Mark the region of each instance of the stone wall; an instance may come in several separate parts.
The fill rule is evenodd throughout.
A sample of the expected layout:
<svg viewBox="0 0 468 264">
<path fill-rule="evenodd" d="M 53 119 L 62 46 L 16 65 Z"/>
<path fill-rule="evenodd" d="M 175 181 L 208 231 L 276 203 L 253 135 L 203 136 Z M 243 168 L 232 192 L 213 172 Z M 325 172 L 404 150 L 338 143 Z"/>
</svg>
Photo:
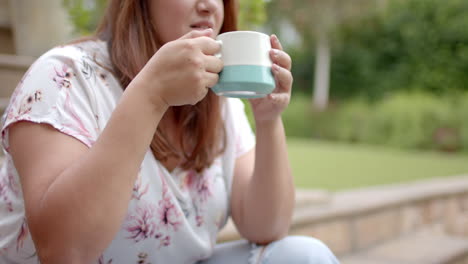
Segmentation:
<svg viewBox="0 0 468 264">
<path fill-rule="evenodd" d="M 312 221 L 294 226 L 292 230 L 293 234 L 311 235 L 322 240 L 338 255 L 343 255 L 357 252 L 413 232 L 429 228 L 442 229 L 449 233 L 460 235 L 466 234 L 466 222 L 462 219 L 466 219 L 468 212 L 465 205 L 468 205 L 468 189 L 467 191 L 446 196 L 430 197 L 419 200 L 409 200 L 405 202 L 397 204 L 384 204 L 380 207 L 354 214 L 349 214 L 333 217 L 327 220 L 317 221 Z"/>
<path fill-rule="evenodd" d="M 310 212 L 306 212 L 296 215 L 295 225 L 292 229 L 292 233 L 310 235 L 320 238 L 332 248 L 336 254 L 341 255 L 347 254 L 362 250 L 386 241 L 427 228 L 439 228 L 456 235 L 468 234 L 465 220 L 468 213 L 468 177 L 455 177 L 405 185 L 378 187 L 365 190 L 338 193 L 327 209 L 318 214 L 313 212 L 314 208 L 309 208 Z"/>
<path fill-rule="evenodd" d="M 352 254 L 403 236 L 427 229 L 436 229 L 452 235 L 468 237 L 468 176 L 459 176 L 401 185 L 383 186 L 336 193 L 330 196 L 329 200 L 316 204 L 302 205 L 295 210 L 291 234 L 308 235 L 315 237 L 323 241 L 339 256 Z M 219 241 L 240 239 L 233 224 L 229 223 L 220 233 Z"/>
</svg>

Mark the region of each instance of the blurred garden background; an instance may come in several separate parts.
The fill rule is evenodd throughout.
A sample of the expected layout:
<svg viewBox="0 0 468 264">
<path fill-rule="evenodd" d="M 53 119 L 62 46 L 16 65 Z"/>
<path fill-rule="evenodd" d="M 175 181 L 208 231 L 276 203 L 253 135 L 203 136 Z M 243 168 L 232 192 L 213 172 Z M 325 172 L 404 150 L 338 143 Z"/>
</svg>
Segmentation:
<svg viewBox="0 0 468 264">
<path fill-rule="evenodd" d="M 278 35 L 285 50 L 292 56 L 294 81 L 291 103 L 282 115 L 287 135 L 289 156 L 297 188 L 294 212 L 290 233 L 315 237 L 323 241 L 339 257 L 343 264 L 364 263 L 468 263 L 468 7 L 468 0 L 229 0 L 239 2 L 240 28 Z M 0 112 L 4 110 L 15 87 L 36 59 L 50 48 L 93 33 L 109 0 L 0 0 Z M 218 235 L 218 241 L 229 241 L 242 238 L 231 221 Z M 255 129 L 249 102 L 244 101 L 250 122 Z M 187 1 L 183 0 L 154 0 L 159 1 Z"/>
<path fill-rule="evenodd" d="M 288 139 L 290 157 L 297 186 L 303 188 L 338 190 L 385 184 L 405 182 L 434 177 L 446 177 L 468 173 L 468 0 L 441 1 L 437 0 L 240 0 L 240 30 L 255 30 L 278 35 L 285 49 L 292 56 L 294 83 L 292 100 L 283 117 Z M 75 37 L 92 34 L 105 7 L 106 0 L 61 0 L 69 16 Z M 251 121 L 251 112 L 246 104 Z"/>
<path fill-rule="evenodd" d="M 240 28 L 244 30 L 254 30 L 277 34 L 293 60 L 294 87 L 291 103 L 283 116 L 288 139 L 290 158 L 298 187 L 337 190 L 384 184 L 410 181 L 427 178 L 457 175 L 468 172 L 468 73 L 468 1 L 461 0 L 274 0 L 240 0 Z M 93 31 L 103 10 L 106 0 L 64 0 L 78 35 L 86 35 Z"/>
</svg>

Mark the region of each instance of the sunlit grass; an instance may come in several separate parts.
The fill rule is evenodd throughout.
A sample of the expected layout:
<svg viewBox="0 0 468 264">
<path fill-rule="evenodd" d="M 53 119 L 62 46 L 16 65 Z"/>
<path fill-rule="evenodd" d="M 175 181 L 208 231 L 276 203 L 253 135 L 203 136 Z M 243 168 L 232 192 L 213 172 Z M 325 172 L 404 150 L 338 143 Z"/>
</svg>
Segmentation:
<svg viewBox="0 0 468 264">
<path fill-rule="evenodd" d="M 323 142 L 305 139 L 298 139 L 288 138 L 289 155 L 295 179 L 296 186 L 302 188 L 315 188 L 333 190 L 341 190 L 376 185 L 406 182 L 436 177 L 445 177 L 463 174 L 468 174 L 468 154 L 447 154 L 432 152 L 409 151 L 370 146 Z"/>
</svg>

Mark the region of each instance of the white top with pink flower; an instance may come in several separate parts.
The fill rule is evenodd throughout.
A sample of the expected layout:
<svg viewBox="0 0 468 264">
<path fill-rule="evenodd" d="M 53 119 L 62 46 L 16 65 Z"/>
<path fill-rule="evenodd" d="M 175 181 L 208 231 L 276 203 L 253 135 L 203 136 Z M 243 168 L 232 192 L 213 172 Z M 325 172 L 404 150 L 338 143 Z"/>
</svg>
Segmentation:
<svg viewBox="0 0 468 264">
<path fill-rule="evenodd" d="M 170 172 L 155 159 L 152 152 L 148 149 L 133 189 L 133 195 L 128 207 L 127 216 L 115 238 L 96 263 L 117 264 L 142 263 L 194 263 L 211 255 L 216 240 L 217 232 L 223 227 L 229 216 L 229 202 L 234 163 L 236 158 L 253 148 L 256 140 L 246 117 L 242 102 L 237 99 L 225 99 L 223 106 L 223 113 L 228 139 L 225 153 L 216 159 L 213 165 L 199 174 L 194 171 L 185 171 L 179 168 Z M 5 154 L 5 161 L 0 173 L 0 263 L 38 263 L 35 248 L 30 236 L 25 218 L 24 203 L 18 175 L 8 151 L 8 126 L 18 121 L 24 120 L 37 123 L 45 123 L 91 147 L 101 133 L 123 93 L 123 89 L 112 73 L 106 43 L 101 41 L 87 41 L 82 43 L 54 48 L 39 58 L 31 67 L 20 82 L 2 119 L 2 142 Z"/>
</svg>

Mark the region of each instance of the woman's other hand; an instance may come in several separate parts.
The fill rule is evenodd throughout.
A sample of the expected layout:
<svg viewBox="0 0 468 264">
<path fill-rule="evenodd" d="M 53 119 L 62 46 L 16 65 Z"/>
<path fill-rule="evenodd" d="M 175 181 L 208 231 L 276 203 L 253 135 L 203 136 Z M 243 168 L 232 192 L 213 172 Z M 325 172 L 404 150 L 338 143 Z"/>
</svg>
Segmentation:
<svg viewBox="0 0 468 264">
<path fill-rule="evenodd" d="M 276 83 L 276 87 L 273 92 L 266 97 L 255 99 L 250 99 L 250 101 L 256 122 L 269 121 L 277 119 L 289 104 L 290 101 L 293 79 L 291 72 L 291 66 L 292 62 L 290 56 L 284 51 L 280 42 L 276 35 L 272 35 L 270 38 L 272 48 L 270 52 L 270 56 L 273 64 L 272 66 L 272 70 Z"/>
</svg>

